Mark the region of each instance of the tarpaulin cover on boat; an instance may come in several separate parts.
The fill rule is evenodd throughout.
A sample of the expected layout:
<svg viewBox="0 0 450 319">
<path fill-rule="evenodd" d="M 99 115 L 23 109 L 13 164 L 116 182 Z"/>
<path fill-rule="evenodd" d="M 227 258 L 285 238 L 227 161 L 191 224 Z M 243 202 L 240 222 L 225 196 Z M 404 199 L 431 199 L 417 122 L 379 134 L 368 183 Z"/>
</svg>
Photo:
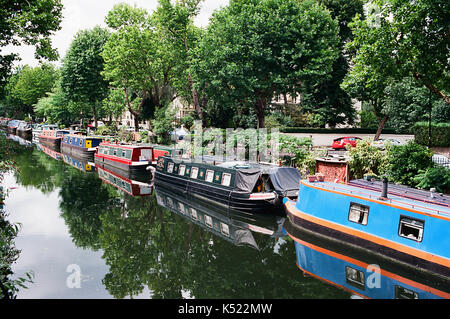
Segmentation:
<svg viewBox="0 0 450 319">
<path fill-rule="evenodd" d="M 272 170 L 270 174 L 270 178 L 275 190 L 281 192 L 292 190 L 298 190 L 300 186 L 300 182 L 301 176 L 296 168 L 288 167 L 280 167 Z"/>
<path fill-rule="evenodd" d="M 257 181 L 261 174 L 261 169 L 257 168 L 251 168 L 247 169 L 240 169 L 236 170 L 235 183 L 235 191 L 249 192 L 251 193 Z"/>
</svg>

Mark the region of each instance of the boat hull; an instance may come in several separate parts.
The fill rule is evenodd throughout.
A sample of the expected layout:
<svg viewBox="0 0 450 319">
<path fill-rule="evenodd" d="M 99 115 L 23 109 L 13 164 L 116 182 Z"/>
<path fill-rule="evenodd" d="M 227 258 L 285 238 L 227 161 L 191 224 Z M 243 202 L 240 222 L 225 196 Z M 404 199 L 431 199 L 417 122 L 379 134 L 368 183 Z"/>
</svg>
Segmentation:
<svg viewBox="0 0 450 319">
<path fill-rule="evenodd" d="M 46 137 L 41 135 L 39 138 L 39 142 L 42 144 L 55 150 L 60 150 L 61 141 L 61 137 L 55 138 L 50 137 Z"/>
<path fill-rule="evenodd" d="M 83 159 L 93 160 L 94 159 L 95 149 L 88 149 L 83 147 L 79 147 L 63 143 L 61 143 L 61 150 L 63 153 Z"/>
<path fill-rule="evenodd" d="M 146 168 L 151 164 L 148 162 L 146 162 L 141 165 L 131 165 L 124 162 L 120 162 L 116 160 L 111 159 L 104 157 L 94 156 L 94 158 L 96 165 L 104 165 L 118 169 L 125 172 L 130 172 L 138 174 L 143 174 L 147 173 Z"/>
</svg>

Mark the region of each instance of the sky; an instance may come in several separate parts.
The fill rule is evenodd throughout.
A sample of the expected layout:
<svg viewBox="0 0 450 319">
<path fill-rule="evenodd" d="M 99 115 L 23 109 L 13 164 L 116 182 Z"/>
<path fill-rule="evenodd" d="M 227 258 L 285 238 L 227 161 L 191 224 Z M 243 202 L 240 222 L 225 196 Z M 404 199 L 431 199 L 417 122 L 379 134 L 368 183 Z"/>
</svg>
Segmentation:
<svg viewBox="0 0 450 319">
<path fill-rule="evenodd" d="M 105 27 L 104 19 L 107 13 L 112 9 L 115 4 L 122 3 L 127 3 L 141 8 L 145 8 L 149 13 L 156 9 L 158 2 L 157 0 L 61 0 L 64 6 L 63 13 L 63 20 L 61 24 L 61 30 L 57 31 L 52 38 L 53 47 L 57 49 L 61 60 L 64 57 L 75 35 L 79 30 L 90 29 L 98 25 Z M 215 10 L 228 5 L 228 0 L 204 0 L 201 5 L 201 10 L 195 21 L 195 25 L 203 27 L 207 25 L 211 15 Z M 38 65 L 38 61 L 34 59 L 34 47 L 30 46 L 24 46 L 20 47 L 10 47 L 5 49 L 5 53 L 14 52 L 19 54 L 22 60 L 16 64 L 34 66 Z"/>
</svg>

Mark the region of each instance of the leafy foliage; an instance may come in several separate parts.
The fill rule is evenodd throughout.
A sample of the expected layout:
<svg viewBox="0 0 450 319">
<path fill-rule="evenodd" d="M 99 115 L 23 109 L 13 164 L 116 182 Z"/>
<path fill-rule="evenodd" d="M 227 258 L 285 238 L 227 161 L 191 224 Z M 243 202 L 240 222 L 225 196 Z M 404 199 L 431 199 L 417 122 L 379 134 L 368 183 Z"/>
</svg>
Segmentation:
<svg viewBox="0 0 450 319">
<path fill-rule="evenodd" d="M 437 192 L 446 193 L 450 193 L 450 170 L 442 166 L 437 166 L 435 167 L 431 167 L 425 170 L 420 170 L 418 174 L 414 178 L 414 182 L 417 184 L 416 187 L 428 190 L 432 188 L 435 188 Z"/>
<path fill-rule="evenodd" d="M 410 186 L 415 186 L 414 178 L 421 171 L 423 171 L 432 166 L 432 158 L 433 152 L 426 147 L 415 143 L 410 140 L 407 144 L 398 146 L 392 146 L 388 152 L 388 166 L 387 171 L 389 179 L 397 183 Z"/>
<path fill-rule="evenodd" d="M 349 154 L 350 158 L 349 165 L 350 170 L 354 178 L 363 178 L 365 174 L 372 174 L 380 176 L 386 173 L 388 162 L 387 151 L 376 147 L 371 145 L 371 142 L 368 140 L 363 140 L 361 141 L 357 141 L 356 147 L 351 147 L 349 150 Z"/>
</svg>

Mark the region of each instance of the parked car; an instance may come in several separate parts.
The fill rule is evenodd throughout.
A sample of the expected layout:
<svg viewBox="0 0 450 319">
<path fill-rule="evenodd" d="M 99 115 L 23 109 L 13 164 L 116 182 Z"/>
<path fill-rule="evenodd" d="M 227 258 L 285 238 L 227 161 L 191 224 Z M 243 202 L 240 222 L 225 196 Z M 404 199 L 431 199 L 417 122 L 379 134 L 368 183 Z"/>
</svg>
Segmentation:
<svg viewBox="0 0 450 319">
<path fill-rule="evenodd" d="M 391 145 L 397 145 L 397 146 L 402 144 L 401 142 L 397 140 L 392 138 L 387 138 L 389 139 L 378 139 L 377 141 L 373 141 L 371 144 L 371 145 L 377 147 L 382 148 L 384 149 L 388 144 Z"/>
<path fill-rule="evenodd" d="M 332 148 L 336 150 L 341 149 L 346 149 L 346 145 L 351 145 L 352 147 L 356 147 L 356 143 L 358 140 L 362 140 L 361 138 L 353 136 L 350 136 L 346 137 L 341 137 L 333 140 Z"/>
</svg>

